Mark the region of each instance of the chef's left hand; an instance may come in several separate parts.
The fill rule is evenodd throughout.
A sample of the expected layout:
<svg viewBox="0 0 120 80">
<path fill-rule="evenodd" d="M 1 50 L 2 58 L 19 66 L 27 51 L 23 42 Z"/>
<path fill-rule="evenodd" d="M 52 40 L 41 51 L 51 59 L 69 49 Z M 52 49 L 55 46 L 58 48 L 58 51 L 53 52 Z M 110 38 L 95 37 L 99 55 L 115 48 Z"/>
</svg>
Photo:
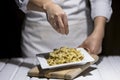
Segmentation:
<svg viewBox="0 0 120 80">
<path fill-rule="evenodd" d="M 94 54 L 100 54 L 101 52 L 102 40 L 103 39 L 99 38 L 99 36 L 92 34 L 89 36 L 88 37 L 79 47 L 81 47 L 87 50 L 89 53 Z"/>
<path fill-rule="evenodd" d="M 102 49 L 102 41 L 104 37 L 105 27 L 106 21 L 107 19 L 105 17 L 101 16 L 97 16 L 96 18 L 95 16 L 94 23 L 94 29 L 92 33 L 91 32 L 91 36 L 90 34 L 87 38 L 79 47 L 82 47 L 86 49 L 89 53 L 96 54 L 100 54 Z"/>
</svg>

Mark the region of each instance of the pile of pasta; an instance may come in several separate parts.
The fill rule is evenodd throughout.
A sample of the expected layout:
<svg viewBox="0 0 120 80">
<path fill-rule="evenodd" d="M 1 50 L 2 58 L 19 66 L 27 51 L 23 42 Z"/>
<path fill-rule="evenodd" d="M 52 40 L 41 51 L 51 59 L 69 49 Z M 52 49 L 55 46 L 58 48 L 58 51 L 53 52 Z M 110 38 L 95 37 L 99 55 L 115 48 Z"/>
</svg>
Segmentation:
<svg viewBox="0 0 120 80">
<path fill-rule="evenodd" d="M 48 53 L 50 54 L 48 58 L 47 59 L 48 64 L 51 66 L 61 64 L 73 62 L 80 61 L 84 58 L 84 55 L 80 53 L 82 52 L 79 51 L 75 48 L 61 47 L 58 49 L 54 49 L 53 52 Z"/>
</svg>

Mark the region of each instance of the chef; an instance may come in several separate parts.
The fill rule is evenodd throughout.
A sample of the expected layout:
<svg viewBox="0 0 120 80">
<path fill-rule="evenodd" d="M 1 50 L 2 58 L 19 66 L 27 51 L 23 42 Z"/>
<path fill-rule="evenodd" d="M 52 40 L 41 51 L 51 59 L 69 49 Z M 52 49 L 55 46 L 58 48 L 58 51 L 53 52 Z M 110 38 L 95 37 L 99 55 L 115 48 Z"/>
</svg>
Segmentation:
<svg viewBox="0 0 120 80">
<path fill-rule="evenodd" d="M 29 57 L 33 57 L 37 54 L 44 52 L 52 51 L 53 49 L 58 48 L 63 46 L 74 47 L 74 48 L 81 47 L 85 48 L 89 52 L 95 54 L 99 54 L 101 51 L 102 39 L 103 41 L 105 30 L 105 25 L 108 21 L 109 22 L 112 12 L 112 10 L 111 6 L 112 0 L 16 0 L 16 2 L 19 7 L 26 15 L 23 26 L 22 31 L 22 44 L 21 46 L 24 56 Z"/>
</svg>

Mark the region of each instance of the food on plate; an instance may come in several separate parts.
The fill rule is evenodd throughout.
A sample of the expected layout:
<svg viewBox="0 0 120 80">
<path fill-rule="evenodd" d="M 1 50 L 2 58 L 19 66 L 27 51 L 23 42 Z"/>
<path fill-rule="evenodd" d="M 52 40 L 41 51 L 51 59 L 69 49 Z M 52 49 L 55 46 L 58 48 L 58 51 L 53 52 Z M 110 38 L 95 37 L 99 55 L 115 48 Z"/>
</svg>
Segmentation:
<svg viewBox="0 0 120 80">
<path fill-rule="evenodd" d="M 80 61 L 83 60 L 84 56 L 80 51 L 75 48 L 61 47 L 59 49 L 55 49 L 51 52 L 49 53 L 49 57 L 47 59 L 47 63 L 51 66 L 61 64 L 67 63 Z"/>
</svg>

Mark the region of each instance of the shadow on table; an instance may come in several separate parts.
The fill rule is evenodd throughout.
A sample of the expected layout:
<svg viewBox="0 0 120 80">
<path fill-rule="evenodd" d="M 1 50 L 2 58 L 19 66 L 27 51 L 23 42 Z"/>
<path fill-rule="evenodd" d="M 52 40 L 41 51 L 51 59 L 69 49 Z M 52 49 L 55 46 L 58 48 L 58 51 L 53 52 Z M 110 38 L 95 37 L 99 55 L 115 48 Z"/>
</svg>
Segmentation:
<svg viewBox="0 0 120 80">
<path fill-rule="evenodd" d="M 20 67 L 25 67 L 30 69 L 35 66 L 35 64 L 31 62 L 30 64 L 30 61 L 26 62 L 27 61 L 23 61 L 25 60 L 21 58 L 13 58 L 11 59 L 0 59 L 1 64 L 2 63 L 9 64 L 16 65 Z M 28 60 L 29 60 L 29 59 L 28 58 Z"/>
<path fill-rule="evenodd" d="M 91 72 L 92 71 L 96 70 L 97 69 L 97 65 L 103 60 L 103 56 L 99 56 L 99 60 L 95 63 L 94 62 L 95 66 L 93 65 L 92 67 L 92 65 L 80 74 L 76 77 L 76 78 L 80 76 L 85 76 L 83 77 L 92 75 Z"/>
<path fill-rule="evenodd" d="M 85 77 L 86 76 L 92 75 L 91 72 L 92 71 L 96 70 L 97 68 L 97 65 L 100 65 L 98 64 L 102 62 L 104 57 L 114 56 L 112 57 L 116 56 L 120 56 L 120 55 L 115 54 L 109 55 L 111 54 L 107 55 L 99 55 L 99 60 L 95 63 L 94 63 L 96 66 L 91 66 L 84 71 L 79 75 L 76 77 L 83 76 Z"/>
</svg>

